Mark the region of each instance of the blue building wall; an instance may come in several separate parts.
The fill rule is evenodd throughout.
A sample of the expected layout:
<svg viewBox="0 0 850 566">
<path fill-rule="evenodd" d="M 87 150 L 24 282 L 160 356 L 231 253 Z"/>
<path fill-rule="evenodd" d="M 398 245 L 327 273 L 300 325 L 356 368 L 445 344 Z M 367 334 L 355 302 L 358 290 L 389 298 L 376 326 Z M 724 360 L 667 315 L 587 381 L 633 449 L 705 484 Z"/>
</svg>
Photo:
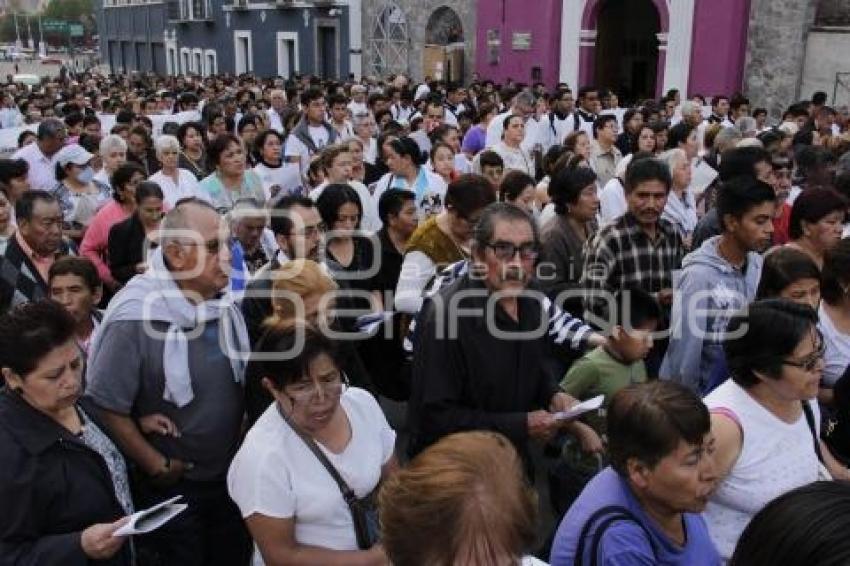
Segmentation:
<svg viewBox="0 0 850 566">
<path fill-rule="evenodd" d="M 165 74 L 169 68 L 167 61 L 169 44 L 164 37 L 172 39 L 177 51 L 174 55 L 176 66 L 174 74 L 183 72 L 183 53 L 188 49 L 194 62 L 195 53 L 200 51 L 205 62 L 211 52 L 215 53 L 217 73 L 236 74 L 236 31 L 250 35 L 252 72 L 262 77 L 279 75 L 279 56 L 286 56 L 285 46 L 282 55 L 279 43 L 279 32 L 292 42 L 295 60 L 289 66 L 289 73 L 312 74 L 328 78 L 346 78 L 350 71 L 349 7 L 344 2 L 324 1 L 305 7 L 278 6 L 272 1 L 250 2 L 244 7 L 233 7 L 234 0 L 208 0 L 211 10 L 208 19 L 185 21 L 180 18 L 179 0 L 166 0 L 162 3 L 113 6 L 103 6 L 104 0 L 98 0 L 97 14 L 101 39 L 102 60 L 116 72 L 137 70 Z"/>
<path fill-rule="evenodd" d="M 235 32 L 249 32 L 251 40 L 253 71 L 256 75 L 265 77 L 278 75 L 278 32 L 288 32 L 296 35 L 298 48 L 296 53 L 298 70 L 301 74 L 319 74 L 324 76 L 323 70 L 328 70 L 333 77 L 347 77 L 349 72 L 349 49 L 348 8 L 328 6 L 303 8 L 277 7 L 258 9 L 254 7 L 244 8 L 231 8 L 231 1 L 213 0 L 213 19 L 209 21 L 195 21 L 175 24 L 178 50 L 185 48 L 217 51 L 218 73 L 236 73 Z M 333 48 L 329 50 L 333 57 L 322 57 L 316 54 L 322 50 L 316 46 L 317 29 L 325 25 L 334 27 Z"/>
<path fill-rule="evenodd" d="M 113 71 L 133 71 L 154 72 L 160 74 L 166 74 L 166 63 L 163 39 L 167 23 L 167 5 L 161 4 L 118 6 L 103 6 L 103 0 L 98 0 L 96 9 L 102 61 L 110 66 Z"/>
</svg>

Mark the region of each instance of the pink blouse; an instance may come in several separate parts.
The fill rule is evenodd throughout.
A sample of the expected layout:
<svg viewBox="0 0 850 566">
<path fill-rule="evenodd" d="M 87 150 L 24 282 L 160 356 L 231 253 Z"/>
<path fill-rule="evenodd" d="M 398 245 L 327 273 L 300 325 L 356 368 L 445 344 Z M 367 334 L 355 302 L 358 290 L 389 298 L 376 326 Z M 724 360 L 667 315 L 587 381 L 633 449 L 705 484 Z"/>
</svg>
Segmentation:
<svg viewBox="0 0 850 566">
<path fill-rule="evenodd" d="M 81 254 L 92 261 L 97 268 L 99 276 L 104 284 L 114 284 L 115 281 L 106 262 L 108 247 L 108 240 L 109 232 L 112 226 L 126 219 L 129 215 L 118 202 L 112 199 L 99 210 L 90 223 L 86 231 L 80 247 Z"/>
</svg>

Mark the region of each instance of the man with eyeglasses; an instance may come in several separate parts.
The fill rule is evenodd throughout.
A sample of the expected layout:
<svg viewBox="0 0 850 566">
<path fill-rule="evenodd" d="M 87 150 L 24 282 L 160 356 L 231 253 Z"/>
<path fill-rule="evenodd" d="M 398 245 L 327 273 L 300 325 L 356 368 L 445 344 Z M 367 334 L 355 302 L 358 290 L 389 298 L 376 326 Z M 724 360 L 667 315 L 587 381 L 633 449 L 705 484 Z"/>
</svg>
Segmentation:
<svg viewBox="0 0 850 566">
<path fill-rule="evenodd" d="M 244 367 L 250 345 L 241 311 L 223 291 L 228 286 L 232 244 L 224 221 L 209 204 L 196 198 L 181 201 L 166 215 L 160 230 L 160 246 L 150 254 L 148 271 L 133 278 L 110 303 L 90 351 L 87 396 L 98 407 L 103 423 L 134 465 L 135 503 L 140 510 L 180 494 L 189 508 L 152 534 L 136 538 L 136 547 L 157 554 L 164 564 L 217 565 L 244 564 L 251 548 L 240 514 L 228 495 L 225 481 L 228 468 L 239 442 L 244 412 Z"/>
<path fill-rule="evenodd" d="M 57 198 L 43 190 L 31 190 L 23 193 L 15 205 L 15 211 L 18 227 L 14 235 L 0 245 L 0 314 L 17 305 L 46 298 L 48 294 L 49 269 L 58 258 L 68 255 L 77 255 L 77 251 L 71 242 L 63 238 L 62 233 L 63 216 Z"/>
<path fill-rule="evenodd" d="M 431 297 L 419 316 L 413 353 L 412 390 L 408 413 L 411 432 L 410 454 L 414 455 L 447 434 L 469 430 L 490 430 L 506 435 L 527 459 L 529 438 L 547 439 L 563 426 L 573 426 L 575 434 L 582 434 L 582 425 L 568 425 L 556 413 L 567 409 L 574 400 L 558 389 L 557 380 L 563 375 L 556 357 L 571 357 L 588 346 L 601 344 L 603 339 L 581 321 L 563 313 L 555 326 L 550 324 L 552 304 L 532 282 L 539 241 L 536 225 L 524 211 L 505 203 L 494 203 L 486 208 L 475 228 L 472 251 L 473 265 L 453 283 Z"/>
<path fill-rule="evenodd" d="M 320 262 L 320 246 L 324 229 L 316 204 L 309 197 L 293 196 L 286 196 L 275 203 L 270 211 L 271 221 L 271 230 L 278 248 L 276 252 L 268 263 L 256 271 L 246 287 L 242 307 L 252 344 L 256 344 L 262 334 L 262 323 L 273 313 L 270 299 L 273 272 L 289 260 L 308 259 Z"/>
</svg>

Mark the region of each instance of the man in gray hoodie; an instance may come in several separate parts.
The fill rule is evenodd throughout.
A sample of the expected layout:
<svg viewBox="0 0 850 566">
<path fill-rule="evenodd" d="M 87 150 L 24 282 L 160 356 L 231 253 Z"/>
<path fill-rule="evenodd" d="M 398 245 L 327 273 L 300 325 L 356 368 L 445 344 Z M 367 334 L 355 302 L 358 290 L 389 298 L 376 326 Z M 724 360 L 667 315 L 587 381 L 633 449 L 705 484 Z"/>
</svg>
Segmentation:
<svg viewBox="0 0 850 566">
<path fill-rule="evenodd" d="M 669 346 L 659 372 L 661 379 L 681 383 L 697 392 L 704 392 L 725 370 L 722 346 L 723 337 L 729 317 L 754 299 L 762 268 L 761 252 L 770 246 L 775 206 L 775 193 L 771 186 L 748 175 L 734 178 L 724 183 L 718 193 L 717 207 L 723 230 L 721 235 L 709 238 L 697 249 L 684 258 L 680 277 L 674 279 L 674 298 L 671 317 Z"/>
</svg>

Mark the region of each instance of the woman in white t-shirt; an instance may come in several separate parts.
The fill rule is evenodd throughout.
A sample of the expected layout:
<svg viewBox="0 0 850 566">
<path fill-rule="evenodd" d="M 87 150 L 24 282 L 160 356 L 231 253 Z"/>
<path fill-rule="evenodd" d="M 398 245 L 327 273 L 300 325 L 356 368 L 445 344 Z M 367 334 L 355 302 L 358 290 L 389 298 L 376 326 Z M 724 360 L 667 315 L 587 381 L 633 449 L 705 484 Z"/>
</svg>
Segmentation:
<svg viewBox="0 0 850 566">
<path fill-rule="evenodd" d="M 278 132 L 270 129 L 260 133 L 255 140 L 254 156 L 256 164 L 253 169 L 261 181 L 266 201 L 285 195 L 303 195 L 304 191 L 299 164 L 286 162 L 283 158 L 284 137 Z"/>
<path fill-rule="evenodd" d="M 257 347 L 258 352 L 267 355 L 251 363 L 256 365 L 249 373 L 276 399 L 251 428 L 230 467 L 227 480 L 229 493 L 238 506 L 256 546 L 253 565 L 290 563 L 382 565 L 388 563 L 383 548 L 377 545 L 367 550 L 359 550 L 352 514 L 337 483 L 306 443 L 314 442 L 359 499 L 370 495 L 397 466 L 393 451 L 396 436 L 374 398 L 364 390 L 347 386 L 347 380 L 340 368 L 335 344 L 315 329 L 299 324 L 286 326 L 281 324 L 269 328 Z M 297 350 L 301 353 L 293 357 L 268 355 Z"/>
<path fill-rule="evenodd" d="M 850 479 L 847 469 L 838 463 L 819 439 L 820 415 L 816 398 L 823 369 L 823 341 L 816 329 L 817 318 L 811 307 L 782 299 L 769 299 L 754 302 L 731 318 L 726 330 L 725 354 L 731 377 L 703 399 L 710 411 L 714 456 L 718 482 L 704 513 L 711 537 L 721 556 L 726 560 L 730 558 L 741 533 L 752 518 L 765 504 L 788 491 L 817 480 L 820 474 L 819 458 L 833 478 L 844 480 Z"/>
<path fill-rule="evenodd" d="M 209 200 L 207 194 L 202 190 L 196 177 L 191 171 L 178 167 L 180 151 L 180 146 L 177 138 L 169 135 L 162 135 L 157 138 L 155 144 L 156 155 L 161 164 L 161 169 L 148 179 L 158 184 L 163 191 L 165 208 L 172 209 L 178 201 L 182 199 L 195 197 L 204 200 Z"/>
</svg>

